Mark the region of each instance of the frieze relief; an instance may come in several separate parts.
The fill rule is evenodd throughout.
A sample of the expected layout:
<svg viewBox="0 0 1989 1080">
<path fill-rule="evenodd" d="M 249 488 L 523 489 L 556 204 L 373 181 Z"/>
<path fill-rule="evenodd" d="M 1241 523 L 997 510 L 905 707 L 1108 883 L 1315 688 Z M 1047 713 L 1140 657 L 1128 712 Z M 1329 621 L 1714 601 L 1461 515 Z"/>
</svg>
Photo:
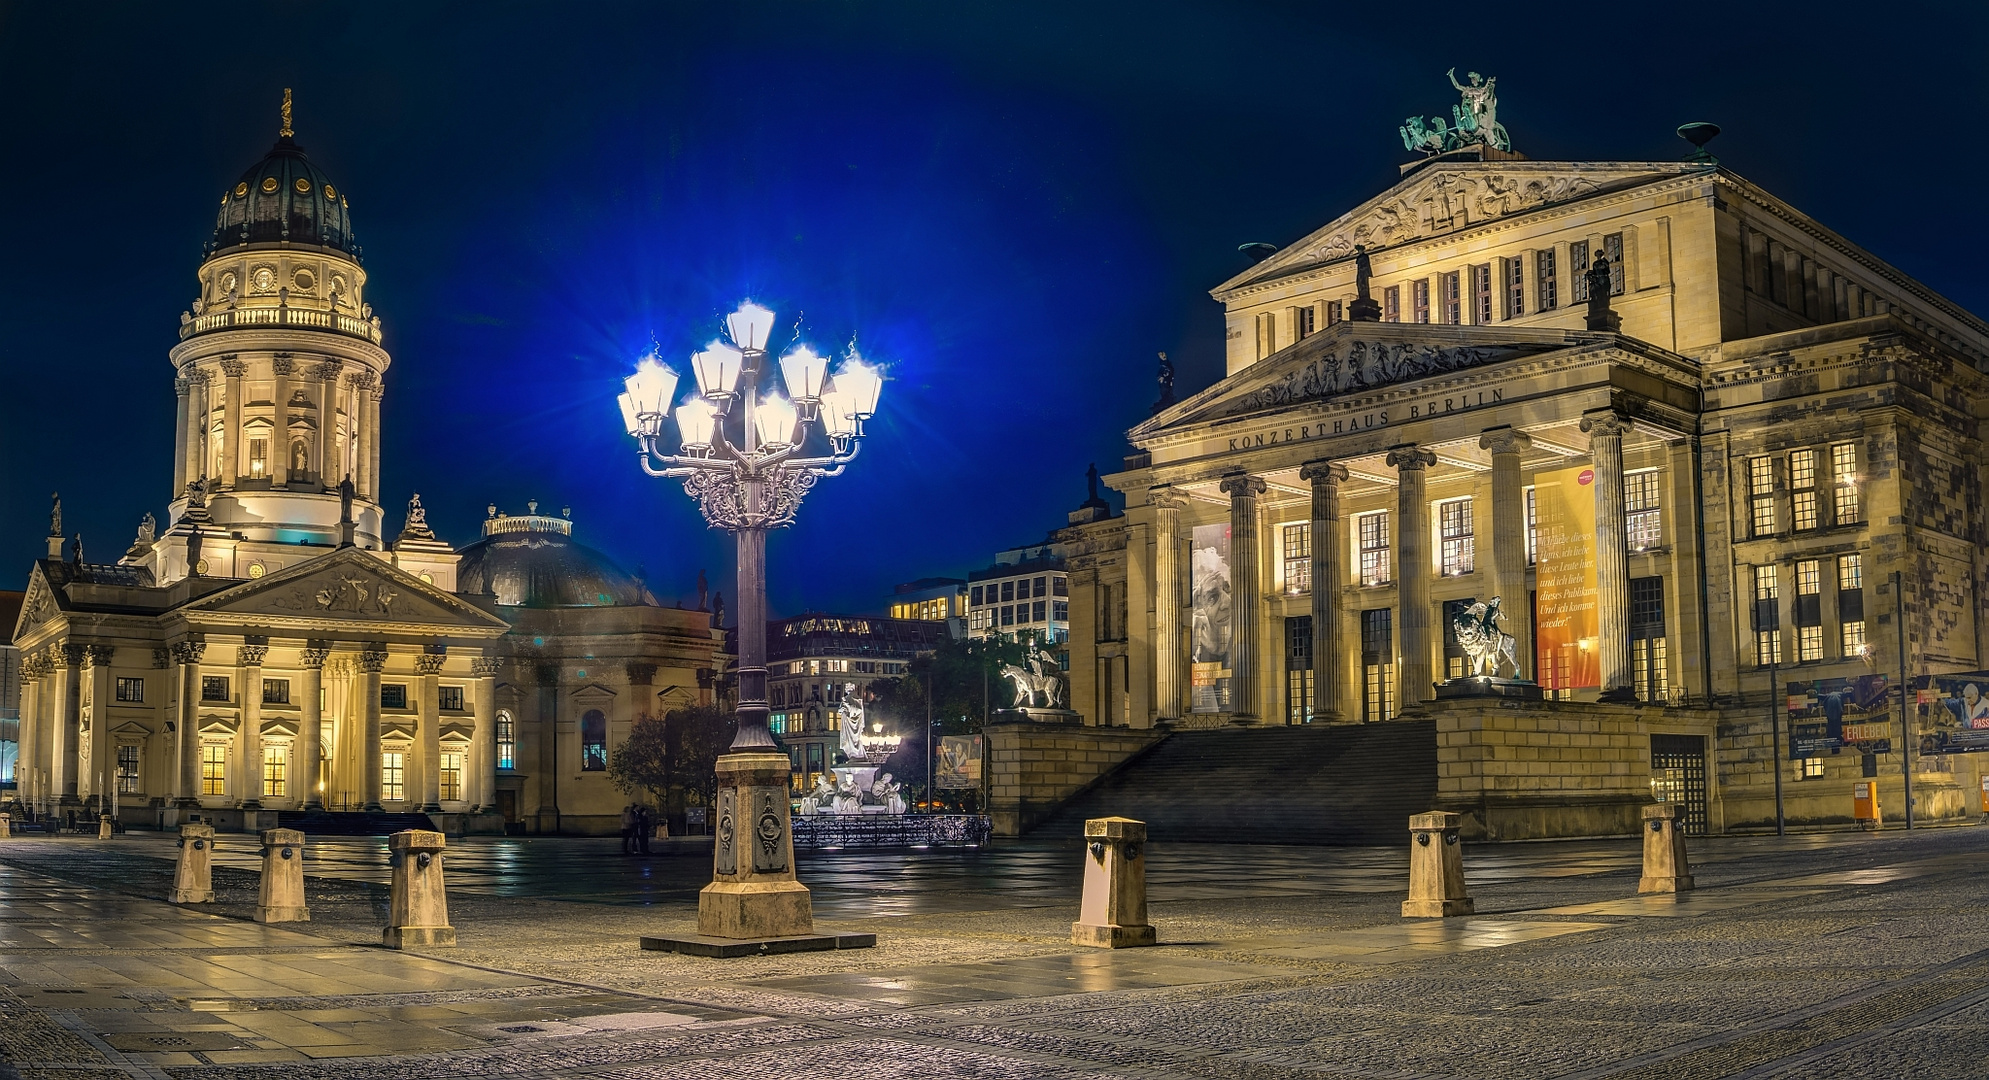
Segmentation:
<svg viewBox="0 0 1989 1080">
<path fill-rule="evenodd" d="M 1304 250 L 1286 265 L 1335 261 L 1353 255 L 1356 245 L 1366 245 L 1371 251 L 1405 243 L 1595 192 L 1602 184 L 1590 177 L 1576 175 L 1526 176 L 1503 173 L 1440 172 L 1410 190 L 1385 196 L 1348 225 Z"/>
<path fill-rule="evenodd" d="M 1517 350 L 1491 347 L 1441 347 L 1428 344 L 1350 340 L 1298 367 L 1286 372 L 1282 377 L 1229 401 L 1200 420 L 1246 414 L 1344 394 L 1366 391 L 1396 383 L 1471 368 L 1513 357 Z"/>
</svg>

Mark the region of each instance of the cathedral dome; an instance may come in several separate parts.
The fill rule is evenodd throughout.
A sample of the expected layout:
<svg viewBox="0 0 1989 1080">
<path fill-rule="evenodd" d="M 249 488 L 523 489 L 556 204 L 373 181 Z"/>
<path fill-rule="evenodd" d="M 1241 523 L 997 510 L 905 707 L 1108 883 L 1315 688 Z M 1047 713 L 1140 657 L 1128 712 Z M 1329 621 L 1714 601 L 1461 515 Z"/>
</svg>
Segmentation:
<svg viewBox="0 0 1989 1080">
<path fill-rule="evenodd" d="M 205 251 L 210 256 L 238 246 L 282 243 L 315 246 L 336 251 L 357 260 L 361 251 L 352 234 L 346 193 L 314 166 L 286 131 L 268 153 L 223 193 L 214 233 Z"/>
<path fill-rule="evenodd" d="M 498 515 L 494 513 L 484 524 L 485 538 L 460 550 L 456 588 L 464 594 L 494 594 L 500 606 L 538 608 L 657 606 L 654 598 L 639 580 L 614 565 L 605 555 L 572 540 L 570 520 L 537 515 Z"/>
</svg>

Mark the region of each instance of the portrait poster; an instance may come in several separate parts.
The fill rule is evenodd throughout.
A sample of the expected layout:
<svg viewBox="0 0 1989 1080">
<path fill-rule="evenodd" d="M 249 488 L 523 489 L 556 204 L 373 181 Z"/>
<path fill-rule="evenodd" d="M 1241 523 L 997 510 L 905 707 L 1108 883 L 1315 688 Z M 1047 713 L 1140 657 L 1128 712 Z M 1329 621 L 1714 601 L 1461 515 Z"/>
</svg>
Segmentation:
<svg viewBox="0 0 1989 1080">
<path fill-rule="evenodd" d="M 1786 712 L 1789 736 L 1789 753 L 1792 758 L 1818 757 L 1848 747 L 1867 753 L 1890 752 L 1898 721 L 1893 711 L 1889 680 L 1882 673 L 1849 678 L 1837 678 L 1786 683 Z"/>
<path fill-rule="evenodd" d="M 1914 681 L 1919 719 L 1918 745 L 1921 753 L 1940 754 L 1989 751 L 1989 671 L 1917 677 Z"/>
<path fill-rule="evenodd" d="M 981 734 L 962 736 L 942 736 L 934 776 L 934 787 L 942 789 L 976 789 L 981 786 L 983 745 Z"/>
<path fill-rule="evenodd" d="M 1227 523 L 1195 526 L 1191 540 L 1191 622 L 1189 639 L 1190 657 L 1191 712 L 1220 713 L 1231 710 L 1231 649 L 1233 633 L 1230 558 L 1230 528 Z"/>
<path fill-rule="evenodd" d="M 1576 689 L 1600 686 L 1599 599 L 1596 558 L 1594 470 L 1589 465 L 1535 475 L 1536 623 L 1537 682 L 1545 689 Z"/>
</svg>

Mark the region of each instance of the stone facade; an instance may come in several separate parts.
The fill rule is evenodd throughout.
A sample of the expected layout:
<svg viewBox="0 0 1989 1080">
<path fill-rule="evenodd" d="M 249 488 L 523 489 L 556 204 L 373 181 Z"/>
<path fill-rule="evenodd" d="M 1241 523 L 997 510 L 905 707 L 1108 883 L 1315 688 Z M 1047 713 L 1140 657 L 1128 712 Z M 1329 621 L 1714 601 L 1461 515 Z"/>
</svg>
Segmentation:
<svg viewBox="0 0 1989 1080">
<path fill-rule="evenodd" d="M 1633 832 L 1653 789 L 1653 740 L 1695 739 L 1706 762 L 1699 827 L 1752 828 L 1772 823 L 1772 767 L 1755 767 L 1745 731 L 1789 683 L 1978 670 L 1989 662 L 1982 428 L 1989 325 L 1717 164 L 1470 161 L 1453 156 L 1406 169 L 1399 185 L 1213 290 L 1228 312 L 1228 377 L 1131 429 L 1132 452 L 1106 482 L 1127 499 L 1123 516 L 1078 515 L 1057 537 L 1070 551 L 1072 704 L 1090 724 L 1134 729 L 1433 717 L 1443 735 L 1443 795 L 1490 836 Z M 1579 642 L 1600 675 L 1544 704 L 1505 711 L 1431 703 L 1432 683 L 1464 675 L 1467 658 L 1448 630 L 1453 605 L 1500 596 L 1522 679 L 1549 673 L 1535 649 L 1535 480 L 1562 469 L 1580 472 L 1594 499 L 1595 636 Z M 1922 813 L 1954 814 L 1974 764 L 1916 765 Z M 1820 793 L 1843 773 L 1836 758 L 1783 764 L 1791 789 Z M 1379 321 L 1354 321 L 1358 244 L 1366 247 Z M 1205 576 L 1195 537 L 1226 526 L 1224 578 Z M 1227 667 L 1195 661 L 1213 620 L 1227 620 Z M 1589 303 L 1587 270 L 1607 274 L 1607 303 Z M 1228 698 L 1196 688 L 1221 668 Z M 1902 657 L 1894 605 L 1906 614 Z"/>
<path fill-rule="evenodd" d="M 989 808 L 996 835 L 1015 836 L 1027 831 L 1055 809 L 1158 740 L 1160 732 L 1053 726 L 1026 722 L 992 723 L 988 728 Z"/>
</svg>

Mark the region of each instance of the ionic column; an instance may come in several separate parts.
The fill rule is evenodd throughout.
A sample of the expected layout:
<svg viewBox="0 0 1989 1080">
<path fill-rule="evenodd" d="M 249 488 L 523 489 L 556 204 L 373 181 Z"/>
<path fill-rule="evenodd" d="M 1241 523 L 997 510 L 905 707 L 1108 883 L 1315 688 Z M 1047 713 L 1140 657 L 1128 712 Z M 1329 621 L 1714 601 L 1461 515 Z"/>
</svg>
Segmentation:
<svg viewBox="0 0 1989 1080">
<path fill-rule="evenodd" d="M 1169 488 L 1155 488 L 1148 498 L 1154 509 L 1154 604 L 1155 608 L 1154 649 L 1155 704 L 1159 718 L 1177 719 L 1187 713 L 1184 672 L 1186 654 L 1181 645 L 1182 611 L 1179 590 L 1180 511 L 1187 501 Z"/>
<path fill-rule="evenodd" d="M 198 709 L 200 693 L 200 662 L 206 646 L 203 641 L 189 640 L 177 643 L 172 648 L 173 658 L 179 666 L 180 693 L 177 713 L 178 743 L 178 762 L 175 801 L 180 807 L 198 807 L 200 787 L 200 749 L 198 727 Z"/>
<path fill-rule="evenodd" d="M 55 669 L 55 691 L 51 723 L 52 742 L 50 793 L 66 802 L 75 802 L 78 796 L 78 756 L 79 722 L 77 704 L 80 670 L 86 651 L 81 645 L 63 645 L 51 653 Z"/>
<path fill-rule="evenodd" d="M 22 689 L 18 735 L 16 772 L 17 798 L 31 804 L 36 793 L 36 778 L 40 769 L 41 744 L 45 727 L 38 714 L 40 702 L 39 682 L 42 672 L 42 662 L 39 656 L 30 656 L 23 659 L 20 670 Z"/>
<path fill-rule="evenodd" d="M 421 812 L 438 813 L 442 810 L 439 800 L 439 720 L 438 675 L 446 660 L 446 653 L 425 653 L 417 658 L 417 669 L 420 676 L 418 713 L 421 772 Z"/>
<path fill-rule="evenodd" d="M 478 657 L 471 662 L 477 681 L 474 709 L 473 761 L 472 774 L 476 788 L 471 805 L 473 810 L 490 810 L 496 806 L 496 770 L 494 704 L 495 678 L 503 661 L 494 657 Z"/>
<path fill-rule="evenodd" d="M 261 807 L 263 756 L 261 733 L 261 669 L 268 647 L 258 644 L 246 644 L 238 648 L 236 675 L 241 695 L 239 736 L 237 740 L 239 772 L 244 784 L 238 791 L 238 807 L 255 811 Z"/>
<path fill-rule="evenodd" d="M 1231 714 L 1251 718 L 1258 716 L 1258 678 L 1259 608 L 1261 592 L 1258 545 L 1258 497 L 1267 489 L 1264 480 L 1244 474 L 1224 476 L 1219 488 L 1231 497 L 1231 533 L 1230 538 L 1232 633 L 1230 653 L 1231 679 Z"/>
<path fill-rule="evenodd" d="M 189 396 L 193 381 L 185 377 L 177 377 L 174 382 L 176 398 L 176 418 L 173 475 L 173 485 L 169 498 L 176 498 L 184 491 L 186 484 L 190 482 L 188 473 L 190 409 Z"/>
<path fill-rule="evenodd" d="M 1347 674 L 1347 657 L 1342 654 L 1339 631 L 1340 617 L 1340 591 L 1344 578 L 1340 521 L 1339 486 L 1349 475 L 1344 465 L 1321 461 L 1302 466 L 1299 476 L 1312 484 L 1310 539 L 1311 558 L 1312 648 L 1315 720 L 1334 723 L 1341 719 L 1340 706 L 1343 680 Z"/>
<path fill-rule="evenodd" d="M 273 412 L 274 429 L 270 451 L 270 476 L 273 486 L 283 488 L 289 481 L 290 447 L 289 422 L 290 377 L 295 371 L 295 362 L 289 353 L 277 353 L 271 362 L 274 375 Z"/>
<path fill-rule="evenodd" d="M 1590 450 L 1594 472 L 1600 675 L 1603 686 L 1599 701 L 1635 701 L 1629 633 L 1628 564 L 1622 460 L 1622 437 L 1631 427 L 1630 421 L 1615 412 L 1603 412 L 1585 415 L 1580 428 L 1590 434 Z"/>
<path fill-rule="evenodd" d="M 381 677 L 388 655 L 383 647 L 369 646 L 358 655 L 360 674 L 358 679 L 359 707 L 363 716 L 361 789 L 363 793 L 363 809 L 370 812 L 382 812 L 381 797 L 382 784 L 381 709 L 380 695 Z"/>
<path fill-rule="evenodd" d="M 1411 443 L 1389 451 L 1386 462 L 1399 470 L 1396 580 L 1398 587 L 1401 662 L 1400 699 L 1403 710 L 1416 707 L 1433 696 L 1430 582 L 1431 565 L 1427 547 L 1429 528 L 1425 470 L 1436 462 L 1433 454 Z"/>
<path fill-rule="evenodd" d="M 296 758 L 294 767 L 303 789 L 298 805 L 307 810 L 322 808 L 323 802 L 321 789 L 323 712 L 322 707 L 323 667 L 331 651 L 321 643 L 311 640 L 302 651 L 302 688 L 303 698 Z"/>
<path fill-rule="evenodd" d="M 221 368 L 225 376 L 225 414 L 223 444 L 223 484 L 231 488 L 238 486 L 241 477 L 242 381 L 247 371 L 247 364 L 231 355 L 222 359 Z"/>
<path fill-rule="evenodd" d="M 341 365 L 336 361 L 326 361 L 312 370 L 319 383 L 317 398 L 318 410 L 313 466 L 319 483 L 328 488 L 335 487 L 342 477 L 342 471 L 334 461 L 338 407 L 338 382 Z"/>
<path fill-rule="evenodd" d="M 210 372 L 189 368 L 185 376 L 189 386 L 188 407 L 188 420 L 185 430 L 184 471 L 180 478 L 177 490 L 173 493 L 176 498 L 185 492 L 187 486 L 207 475 L 208 467 L 206 440 L 211 419 L 208 391 Z"/>
<path fill-rule="evenodd" d="M 376 376 L 373 382 L 362 394 L 362 408 L 366 416 L 367 444 L 367 458 L 365 466 L 367 478 L 366 493 L 370 500 L 377 502 L 380 496 L 380 480 L 381 446 L 379 436 L 380 403 L 384 393 L 384 387 Z"/>
<path fill-rule="evenodd" d="M 89 688 L 87 717 L 90 727 L 87 754 L 79 754 L 79 793 L 85 796 L 95 795 L 101 797 L 100 805 L 107 809 L 113 805 L 115 793 L 114 758 L 108 724 L 112 692 L 111 679 L 111 664 L 115 649 L 107 645 L 85 646 L 83 676 Z"/>
<path fill-rule="evenodd" d="M 1525 586 L 1526 553 L 1524 495 L 1521 471 L 1521 455 L 1531 444 L 1530 436 L 1509 426 L 1488 430 L 1481 435 L 1480 446 L 1492 453 L 1492 495 L 1491 518 L 1493 547 L 1492 588 L 1499 600 L 1507 632 L 1515 638 L 1515 679 L 1532 678 L 1534 639 Z"/>
</svg>

